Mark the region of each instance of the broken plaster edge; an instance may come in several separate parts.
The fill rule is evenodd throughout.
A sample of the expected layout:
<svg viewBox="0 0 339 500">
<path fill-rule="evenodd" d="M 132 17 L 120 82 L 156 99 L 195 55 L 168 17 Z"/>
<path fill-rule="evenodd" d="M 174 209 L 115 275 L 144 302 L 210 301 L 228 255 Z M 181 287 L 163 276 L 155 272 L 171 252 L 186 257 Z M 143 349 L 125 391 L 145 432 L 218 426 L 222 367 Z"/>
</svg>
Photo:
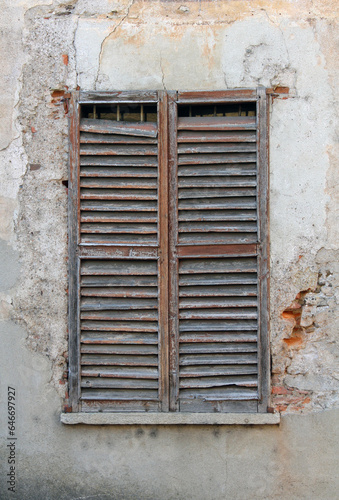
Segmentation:
<svg viewBox="0 0 339 500">
<path fill-rule="evenodd" d="M 97 425 L 195 425 L 276 425 L 280 423 L 280 413 L 274 413 L 249 414 L 245 413 L 229 413 L 225 414 L 221 413 L 110 413 L 62 413 L 60 419 L 62 424 L 74 425 L 78 424 Z"/>
</svg>

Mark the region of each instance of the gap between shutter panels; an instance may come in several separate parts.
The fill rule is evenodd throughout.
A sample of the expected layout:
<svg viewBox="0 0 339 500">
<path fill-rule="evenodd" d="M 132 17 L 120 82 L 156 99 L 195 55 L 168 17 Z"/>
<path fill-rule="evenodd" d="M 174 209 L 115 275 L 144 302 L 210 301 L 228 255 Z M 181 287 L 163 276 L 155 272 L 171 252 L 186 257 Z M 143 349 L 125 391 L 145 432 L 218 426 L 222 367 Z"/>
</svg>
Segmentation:
<svg viewBox="0 0 339 500">
<path fill-rule="evenodd" d="M 178 231 L 177 245 L 204 245 L 203 257 L 197 259 L 187 251 L 186 258 L 178 258 L 178 282 L 179 298 L 178 302 L 179 334 L 177 395 L 180 411 L 256 411 L 256 401 L 258 397 L 258 322 L 258 269 L 257 256 L 230 256 L 216 257 L 214 251 L 210 256 L 208 245 L 219 245 L 221 252 L 227 255 L 227 247 L 236 244 L 244 245 L 257 243 L 257 164 L 256 119 L 251 117 L 183 117 L 178 119 L 177 148 Z"/>
<path fill-rule="evenodd" d="M 156 258 L 150 259 L 140 251 L 137 259 L 129 258 L 91 258 L 81 260 L 81 294 L 80 309 L 81 331 L 81 388 L 82 410 L 87 411 L 155 411 L 159 410 L 158 293 L 158 264 Z M 85 118 L 80 122 L 80 221 L 81 243 L 85 245 L 156 245 L 158 241 L 158 199 L 157 125 L 153 123 L 131 123 Z"/>
</svg>

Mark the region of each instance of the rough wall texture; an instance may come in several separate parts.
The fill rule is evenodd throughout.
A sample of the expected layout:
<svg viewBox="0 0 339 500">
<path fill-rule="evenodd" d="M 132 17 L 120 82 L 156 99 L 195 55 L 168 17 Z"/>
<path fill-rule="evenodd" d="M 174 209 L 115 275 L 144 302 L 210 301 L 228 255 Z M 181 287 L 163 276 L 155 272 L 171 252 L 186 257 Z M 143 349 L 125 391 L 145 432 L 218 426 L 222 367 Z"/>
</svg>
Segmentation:
<svg viewBox="0 0 339 500">
<path fill-rule="evenodd" d="M 1 51 L 4 55 L 0 80 L 0 171 L 0 305 L 2 346 L 1 411 L 1 436 L 6 439 L 6 386 L 15 385 L 18 392 L 18 459 L 17 498 L 37 499 L 86 498 L 176 499 L 336 498 L 338 485 L 337 460 L 339 389 L 339 332 L 338 163 L 337 125 L 338 103 L 336 52 L 338 48 L 338 5 L 335 0 L 265 1 L 191 1 L 31 0 L 5 0 L 1 20 Z M 68 428 L 58 423 L 66 388 L 65 379 L 67 359 L 67 211 L 67 118 L 62 93 L 75 89 L 186 89 L 197 90 L 254 87 L 259 84 L 271 87 L 282 85 L 290 87 L 289 97 L 272 101 L 270 133 L 272 406 L 286 415 L 279 429 L 249 428 Z M 6 496 L 6 449 L 0 483 Z"/>
</svg>

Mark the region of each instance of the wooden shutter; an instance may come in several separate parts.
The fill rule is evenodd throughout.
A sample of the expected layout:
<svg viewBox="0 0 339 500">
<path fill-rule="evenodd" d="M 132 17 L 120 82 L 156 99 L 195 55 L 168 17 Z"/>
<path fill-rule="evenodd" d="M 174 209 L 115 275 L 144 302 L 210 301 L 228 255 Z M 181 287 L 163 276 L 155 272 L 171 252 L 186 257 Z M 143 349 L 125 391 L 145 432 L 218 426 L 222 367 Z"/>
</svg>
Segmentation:
<svg viewBox="0 0 339 500">
<path fill-rule="evenodd" d="M 267 136 L 266 95 L 264 89 L 204 93 L 148 92 L 99 92 L 74 94 L 71 103 L 69 229 L 70 265 L 69 306 L 70 356 L 69 385 L 73 411 L 180 411 L 184 412 L 267 411 L 268 377 L 268 331 Z M 233 104 L 240 107 L 253 102 L 256 116 L 231 116 L 218 112 L 218 105 Z M 214 105 L 214 116 L 181 113 L 181 106 Z M 117 106 L 140 106 L 140 121 L 122 120 Z M 143 106 L 156 105 L 157 121 L 143 121 Z M 115 118 L 99 111 L 102 105 L 117 109 Z M 93 110 L 90 114 L 82 112 L 89 107 Z"/>
<path fill-rule="evenodd" d="M 263 315 L 260 304 L 263 294 L 267 298 L 266 279 L 266 264 L 259 255 L 266 248 L 267 234 L 264 230 L 267 213 L 262 214 L 259 199 L 264 207 L 266 200 L 264 146 L 260 146 L 265 139 L 260 137 L 260 131 L 266 128 L 264 92 L 242 91 L 223 93 L 180 93 L 172 96 L 171 115 L 173 125 L 171 139 L 171 228 L 171 351 L 172 409 L 187 412 L 239 411 L 251 412 L 263 409 L 262 385 L 263 375 L 261 331 L 267 332 L 267 316 Z M 249 102 L 257 103 L 255 116 L 218 116 L 216 103 L 236 103 L 240 106 Z M 207 103 L 214 106 L 214 116 L 180 116 L 180 106 L 189 106 L 190 114 L 193 108 Z M 262 170 L 260 182 L 258 171 Z"/>
<path fill-rule="evenodd" d="M 79 132 L 73 132 L 73 139 L 78 142 L 79 156 L 74 155 L 72 179 L 73 205 L 70 209 L 79 222 L 73 231 L 72 259 L 78 280 L 72 291 L 77 322 L 70 327 L 77 330 L 77 352 L 72 356 L 78 384 L 73 383 L 74 401 L 78 400 L 78 410 L 87 411 L 157 411 L 161 409 L 163 385 L 160 379 L 164 364 L 160 365 L 160 340 L 163 333 L 160 326 L 159 304 L 164 300 L 159 279 L 164 261 L 160 258 L 163 244 L 159 236 L 163 215 L 159 209 L 159 195 L 163 182 L 159 167 L 158 143 L 166 133 L 158 122 L 132 121 L 120 116 L 120 108 L 128 105 L 139 110 L 142 119 L 144 106 L 152 102 L 158 116 L 158 93 L 126 93 L 121 95 L 81 94 L 82 109 L 91 109 L 90 118 L 81 116 Z M 79 104 L 75 102 L 73 112 L 79 114 Z M 113 120 L 109 109 L 116 110 L 117 117 Z M 103 103 L 106 113 L 100 113 Z M 104 119 L 110 113 L 110 119 Z M 165 163 L 160 168 L 164 171 Z M 163 106 L 163 98 L 159 106 Z"/>
</svg>

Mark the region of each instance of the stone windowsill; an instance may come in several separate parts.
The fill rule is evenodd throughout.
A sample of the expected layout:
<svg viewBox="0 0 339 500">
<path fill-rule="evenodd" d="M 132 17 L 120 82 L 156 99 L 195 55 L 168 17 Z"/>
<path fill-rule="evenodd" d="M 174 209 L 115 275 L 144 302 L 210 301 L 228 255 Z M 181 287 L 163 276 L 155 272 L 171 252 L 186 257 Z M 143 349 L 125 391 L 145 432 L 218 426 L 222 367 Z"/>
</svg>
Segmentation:
<svg viewBox="0 0 339 500">
<path fill-rule="evenodd" d="M 79 424 L 94 425 L 195 425 L 276 425 L 280 423 L 280 413 L 259 413 L 257 414 L 243 413 L 149 413 L 61 413 L 61 423 L 71 425 Z"/>
</svg>

